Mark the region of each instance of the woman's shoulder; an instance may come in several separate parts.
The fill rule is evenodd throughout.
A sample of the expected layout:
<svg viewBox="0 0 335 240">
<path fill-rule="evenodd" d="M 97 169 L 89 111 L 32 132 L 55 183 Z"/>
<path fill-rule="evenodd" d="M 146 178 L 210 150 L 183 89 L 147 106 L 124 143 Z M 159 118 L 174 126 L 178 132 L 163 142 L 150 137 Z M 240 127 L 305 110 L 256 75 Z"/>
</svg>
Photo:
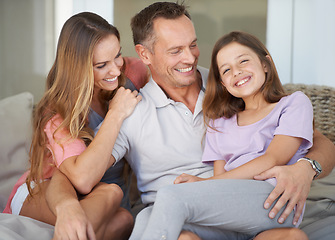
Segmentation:
<svg viewBox="0 0 335 240">
<path fill-rule="evenodd" d="M 62 116 L 61 118 L 60 114 L 55 114 L 51 119 L 50 118 L 46 124 L 45 128 L 49 128 L 58 127 L 63 121 Z"/>
</svg>

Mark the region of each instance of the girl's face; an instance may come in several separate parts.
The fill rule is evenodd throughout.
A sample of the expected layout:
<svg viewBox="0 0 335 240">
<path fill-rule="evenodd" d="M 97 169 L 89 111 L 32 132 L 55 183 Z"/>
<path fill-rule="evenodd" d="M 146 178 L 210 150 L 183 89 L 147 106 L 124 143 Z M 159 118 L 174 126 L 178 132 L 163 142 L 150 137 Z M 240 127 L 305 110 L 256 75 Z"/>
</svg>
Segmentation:
<svg viewBox="0 0 335 240">
<path fill-rule="evenodd" d="M 121 73 L 121 68 L 123 64 L 123 59 L 121 55 L 121 49 L 119 41 L 115 35 L 110 35 L 103 39 L 95 46 L 93 54 L 93 63 L 94 81 L 95 89 L 100 89 L 107 90 L 111 91 L 117 88 L 118 84 L 118 78 Z"/>
<path fill-rule="evenodd" d="M 222 83 L 226 88 L 233 96 L 240 98 L 245 99 L 258 93 L 260 88 L 264 84 L 267 70 L 265 64 L 262 64 L 259 58 L 254 51 L 247 47 L 236 42 L 232 42 L 224 47 L 218 52 L 217 56 L 217 60 L 219 71 L 221 77 Z"/>
</svg>

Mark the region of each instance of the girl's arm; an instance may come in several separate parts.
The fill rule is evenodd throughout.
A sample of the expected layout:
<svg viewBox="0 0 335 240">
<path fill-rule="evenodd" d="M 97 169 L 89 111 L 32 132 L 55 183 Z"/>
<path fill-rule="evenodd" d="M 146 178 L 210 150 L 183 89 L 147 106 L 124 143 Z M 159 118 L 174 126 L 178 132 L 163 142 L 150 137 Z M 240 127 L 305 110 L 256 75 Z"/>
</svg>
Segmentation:
<svg viewBox="0 0 335 240">
<path fill-rule="evenodd" d="M 221 174 L 208 179 L 253 179 L 255 175 L 257 175 L 275 166 L 279 166 L 287 164 L 294 155 L 298 150 L 303 140 L 301 138 L 293 137 L 285 135 L 275 135 L 269 146 L 266 151 L 263 155 L 252 160 L 236 168 Z"/>
<path fill-rule="evenodd" d="M 82 194 L 88 194 L 92 189 L 101 179 L 106 170 L 116 161 L 112 155 L 113 147 L 124 119 L 130 115 L 141 98 L 136 91 L 132 92 L 121 87 L 117 92 L 112 101 L 110 102 L 109 109 L 101 126 L 97 134 L 87 148 L 78 156 L 71 157 L 65 160 L 60 166 L 60 171 L 69 179 L 76 189 L 78 191 Z"/>
<path fill-rule="evenodd" d="M 226 166 L 226 161 L 224 160 L 217 160 L 215 161 L 214 162 L 214 176 L 220 175 L 226 172 L 226 170 L 224 168 L 225 164 Z"/>
<path fill-rule="evenodd" d="M 182 174 L 175 179 L 174 183 L 177 184 L 189 182 L 193 182 L 206 180 L 221 179 L 253 179 L 255 175 L 257 175 L 275 166 L 279 166 L 287 164 L 289 161 L 297 151 L 303 140 L 300 138 L 293 137 L 285 135 L 275 135 L 269 146 L 266 151 L 263 155 L 252 160 L 236 168 L 229 171 L 224 170 L 225 160 L 219 160 L 214 162 L 214 176 L 209 178 L 202 178 L 186 174 Z"/>
<path fill-rule="evenodd" d="M 257 175 L 275 166 L 279 166 L 287 164 L 289 161 L 297 151 L 303 140 L 300 138 L 293 137 L 285 135 L 275 135 L 269 146 L 266 151 L 263 155 L 252 160 L 234 169 L 229 171 L 225 171 L 224 168 L 226 162 L 224 160 L 220 160 L 214 161 L 214 176 L 209 178 L 202 178 L 186 174 L 182 174 L 175 179 L 174 184 L 178 184 L 182 183 L 218 179 L 253 179 L 255 175 Z"/>
<path fill-rule="evenodd" d="M 178 184 L 183 183 L 200 181 L 212 179 L 210 178 L 203 178 L 187 174 L 184 173 L 180 175 L 174 180 L 174 184 Z M 217 160 L 213 162 L 214 170 L 214 176 L 220 175 L 225 173 L 226 171 L 224 168 L 226 161 L 224 160 Z"/>
</svg>

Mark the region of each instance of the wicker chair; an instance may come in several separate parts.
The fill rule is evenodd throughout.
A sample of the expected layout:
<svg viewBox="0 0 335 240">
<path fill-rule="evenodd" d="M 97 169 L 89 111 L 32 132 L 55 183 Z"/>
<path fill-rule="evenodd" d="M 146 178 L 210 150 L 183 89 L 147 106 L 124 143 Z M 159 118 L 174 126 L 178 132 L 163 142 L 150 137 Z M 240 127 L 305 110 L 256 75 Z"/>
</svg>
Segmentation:
<svg viewBox="0 0 335 240">
<path fill-rule="evenodd" d="M 335 145 L 335 88 L 327 86 L 314 85 L 298 84 L 285 84 L 284 87 L 288 93 L 292 93 L 299 90 L 305 93 L 310 99 L 312 103 L 314 112 L 314 120 L 315 128 L 317 129 L 331 140 Z"/>
</svg>

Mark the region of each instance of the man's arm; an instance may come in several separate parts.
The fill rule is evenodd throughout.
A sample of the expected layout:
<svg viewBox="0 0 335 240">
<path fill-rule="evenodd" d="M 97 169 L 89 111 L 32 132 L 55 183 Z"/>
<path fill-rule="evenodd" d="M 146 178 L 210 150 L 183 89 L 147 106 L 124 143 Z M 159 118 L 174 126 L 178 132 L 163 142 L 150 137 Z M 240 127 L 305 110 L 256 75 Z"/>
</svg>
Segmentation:
<svg viewBox="0 0 335 240">
<path fill-rule="evenodd" d="M 265 208 L 269 208 L 275 200 L 279 197 L 279 199 L 268 215 L 270 218 L 274 218 L 281 208 L 287 203 L 287 205 L 278 222 L 284 222 L 295 206 L 297 205 L 297 207 L 294 218 L 293 223 L 297 223 L 298 220 L 301 214 L 306 200 L 310 190 L 311 183 L 316 173 L 312 167 L 311 164 L 306 161 L 300 161 L 292 165 L 278 166 L 270 169 L 255 177 L 256 180 L 264 180 L 270 178 L 275 177 L 277 181 L 277 185 L 265 201 L 264 206 Z M 317 161 L 321 164 L 323 170 L 318 179 L 328 175 L 335 165 L 335 145 L 327 138 L 315 129 L 313 139 L 314 144 L 306 156 Z"/>
<path fill-rule="evenodd" d="M 66 176 L 56 169 L 46 192 L 46 199 L 50 209 L 56 216 L 56 221 L 54 235 L 54 240 L 61 239 L 90 239 L 95 240 L 95 234 L 93 228 L 80 204 L 78 200 L 77 194 L 73 186 L 67 178 Z"/>
<path fill-rule="evenodd" d="M 335 165 L 335 145 L 326 137 L 317 130 L 314 130 L 313 143 L 314 141 L 313 146 L 310 150 L 306 156 L 307 157 L 317 161 L 321 164 L 322 168 L 322 172 L 316 179 L 322 178 L 328 175 L 333 169 Z M 311 166 L 309 163 L 307 165 Z"/>
</svg>

